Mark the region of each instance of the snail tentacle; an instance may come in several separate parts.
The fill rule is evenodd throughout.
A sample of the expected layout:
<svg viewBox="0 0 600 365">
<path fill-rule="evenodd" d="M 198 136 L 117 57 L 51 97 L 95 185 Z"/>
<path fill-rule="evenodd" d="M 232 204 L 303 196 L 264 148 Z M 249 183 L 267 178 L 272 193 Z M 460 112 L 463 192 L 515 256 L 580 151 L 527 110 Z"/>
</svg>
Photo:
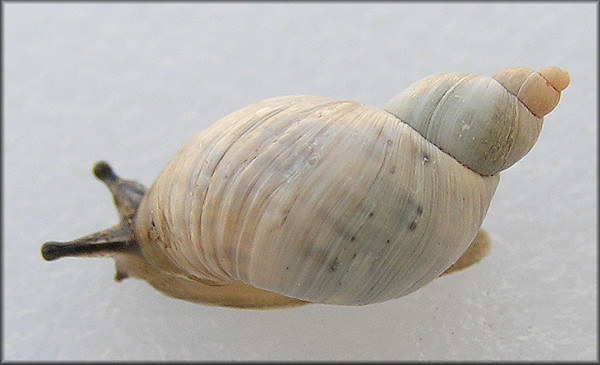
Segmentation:
<svg viewBox="0 0 600 365">
<path fill-rule="evenodd" d="M 104 161 L 99 161 L 93 168 L 94 175 L 108 186 L 111 192 L 120 217 L 120 223 L 108 229 L 85 236 L 72 241 L 60 242 L 53 241 L 47 242 L 42 246 L 41 253 L 44 259 L 49 261 L 64 257 L 75 256 L 85 256 L 90 257 L 113 256 L 119 253 L 127 253 L 139 251 L 133 232 L 133 222 L 137 208 L 146 192 L 146 188 L 137 182 L 123 179 L 116 175 L 110 165 Z M 118 278 L 123 276 L 117 274 Z"/>
<path fill-rule="evenodd" d="M 145 194 L 147 189 L 143 185 L 132 180 L 125 180 L 116 175 L 114 171 L 108 163 L 104 161 L 97 162 L 93 169 L 94 175 L 106 185 L 112 193 L 115 205 L 122 221 L 125 220 L 131 220 L 135 215 L 135 213 Z"/>
<path fill-rule="evenodd" d="M 131 228 L 127 225 L 120 224 L 112 228 L 85 236 L 75 240 L 63 242 L 50 241 L 44 244 L 41 251 L 42 255 L 45 260 L 50 261 L 65 257 L 80 257 L 85 256 L 90 257 L 111 256 L 118 252 L 125 252 L 129 251 L 136 246 L 135 242 L 131 241 L 132 235 Z"/>
</svg>

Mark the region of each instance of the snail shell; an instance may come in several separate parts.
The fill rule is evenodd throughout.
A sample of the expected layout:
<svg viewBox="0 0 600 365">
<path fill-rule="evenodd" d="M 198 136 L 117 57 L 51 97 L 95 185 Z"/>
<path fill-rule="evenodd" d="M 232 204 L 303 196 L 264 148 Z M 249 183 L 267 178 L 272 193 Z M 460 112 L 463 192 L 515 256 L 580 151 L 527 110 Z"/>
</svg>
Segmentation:
<svg viewBox="0 0 600 365">
<path fill-rule="evenodd" d="M 442 274 L 465 253 L 477 235 L 499 181 L 499 172 L 514 164 L 532 148 L 539 135 L 544 116 L 557 105 L 561 92 L 569 83 L 568 74 L 555 67 L 537 72 L 522 68 L 506 69 L 490 78 L 471 74 L 446 73 L 430 76 L 410 86 L 381 108 L 316 96 L 286 96 L 261 101 L 226 116 L 189 141 L 168 164 L 147 192 L 140 184 L 118 178 L 106 163 L 96 164 L 95 173 L 112 191 L 121 216 L 120 226 L 67 243 L 49 242 L 41 248 L 45 259 L 82 255 L 115 257 L 118 280 L 128 276 L 140 277 L 168 295 L 201 303 L 254 308 L 289 306 L 306 302 L 357 305 L 380 302 L 410 294 Z"/>
</svg>

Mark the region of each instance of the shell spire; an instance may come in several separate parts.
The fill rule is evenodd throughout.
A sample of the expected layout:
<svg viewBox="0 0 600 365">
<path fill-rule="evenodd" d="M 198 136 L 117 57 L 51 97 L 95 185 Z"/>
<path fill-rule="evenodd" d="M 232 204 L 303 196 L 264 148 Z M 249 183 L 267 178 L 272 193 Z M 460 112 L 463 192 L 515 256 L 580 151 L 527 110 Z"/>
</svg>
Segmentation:
<svg viewBox="0 0 600 365">
<path fill-rule="evenodd" d="M 548 114 L 555 108 L 559 101 L 560 97 L 560 92 L 566 88 L 570 82 L 570 78 L 568 73 L 556 67 L 546 67 L 537 72 L 526 68 L 512 68 L 506 69 L 495 74 L 493 78 L 519 99 L 533 114 L 541 118 Z"/>
<path fill-rule="evenodd" d="M 463 73 L 442 73 L 427 77 L 413 84 L 392 99 L 383 108 L 412 127 L 429 141 L 467 167 L 482 175 L 493 175 L 513 165 L 529 152 L 537 140 L 542 128 L 543 117 L 555 108 L 560 98 L 560 92 L 567 87 L 570 81 L 568 73 L 556 67 L 547 67 L 538 72 L 525 68 L 511 68 L 498 72 L 492 77 L 488 77 Z"/>
</svg>

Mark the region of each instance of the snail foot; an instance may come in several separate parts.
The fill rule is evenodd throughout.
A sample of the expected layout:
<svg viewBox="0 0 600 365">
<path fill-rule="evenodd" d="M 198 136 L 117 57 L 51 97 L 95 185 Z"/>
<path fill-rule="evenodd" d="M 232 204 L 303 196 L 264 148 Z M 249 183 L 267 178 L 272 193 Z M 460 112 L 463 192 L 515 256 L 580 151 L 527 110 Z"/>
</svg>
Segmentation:
<svg viewBox="0 0 600 365">
<path fill-rule="evenodd" d="M 491 249 L 491 240 L 487 232 L 482 229 L 480 229 L 474 240 L 460 258 L 451 266 L 443 272 L 440 276 L 443 276 L 454 272 L 463 270 L 477 263 L 487 256 Z"/>
</svg>

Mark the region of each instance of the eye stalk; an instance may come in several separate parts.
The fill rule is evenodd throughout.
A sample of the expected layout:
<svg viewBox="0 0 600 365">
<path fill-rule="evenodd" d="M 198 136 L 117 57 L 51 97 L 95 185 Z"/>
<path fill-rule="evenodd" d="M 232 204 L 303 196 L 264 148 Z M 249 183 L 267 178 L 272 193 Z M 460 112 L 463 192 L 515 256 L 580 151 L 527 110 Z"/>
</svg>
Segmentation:
<svg viewBox="0 0 600 365">
<path fill-rule="evenodd" d="M 114 202 L 120 217 L 120 223 L 108 229 L 82 237 L 72 241 L 62 242 L 48 241 L 42 246 L 41 253 L 44 260 L 51 261 L 63 257 L 91 257 L 114 256 L 115 254 L 138 250 L 138 246 L 134 239 L 133 226 L 136 211 L 146 191 L 144 186 L 134 181 L 122 179 L 116 174 L 109 164 L 104 161 L 99 161 L 93 168 L 94 175 L 106 185 L 112 193 Z"/>
<path fill-rule="evenodd" d="M 118 211 L 121 221 L 129 221 L 133 219 L 136 211 L 144 196 L 147 190 L 143 185 L 132 180 L 125 180 L 116 175 L 114 171 L 108 163 L 104 161 L 97 162 L 93 169 L 94 175 L 106 185 L 112 193 L 115 205 Z"/>
</svg>

